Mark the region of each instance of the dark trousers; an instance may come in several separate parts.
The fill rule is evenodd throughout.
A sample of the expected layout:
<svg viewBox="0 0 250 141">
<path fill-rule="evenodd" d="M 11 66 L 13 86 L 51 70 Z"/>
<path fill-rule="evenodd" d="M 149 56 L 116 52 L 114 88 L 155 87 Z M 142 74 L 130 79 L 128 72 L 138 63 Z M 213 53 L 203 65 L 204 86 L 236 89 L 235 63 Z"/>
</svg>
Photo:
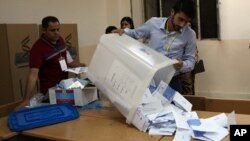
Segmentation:
<svg viewBox="0 0 250 141">
<path fill-rule="evenodd" d="M 170 80 L 169 86 L 179 92 L 180 94 L 185 95 L 194 95 L 195 93 L 194 86 L 195 74 L 192 72 L 188 72 L 184 73 L 174 76 L 171 81 Z"/>
</svg>

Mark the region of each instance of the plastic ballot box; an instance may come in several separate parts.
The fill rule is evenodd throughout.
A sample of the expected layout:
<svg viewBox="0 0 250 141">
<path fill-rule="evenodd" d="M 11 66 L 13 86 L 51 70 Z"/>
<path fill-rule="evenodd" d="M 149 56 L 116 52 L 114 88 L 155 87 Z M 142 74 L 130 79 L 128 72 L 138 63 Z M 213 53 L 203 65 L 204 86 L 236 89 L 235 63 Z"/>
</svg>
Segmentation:
<svg viewBox="0 0 250 141">
<path fill-rule="evenodd" d="M 145 92 L 149 85 L 152 80 L 153 79 L 157 86 L 160 82 L 162 80 L 168 84 L 172 78 L 175 72 L 173 65 L 177 60 L 172 60 L 150 48 L 146 46 L 140 42 L 126 35 L 125 34 L 121 36 L 117 34 L 106 34 L 101 37 L 98 45 L 93 56 L 87 72 L 87 77 L 96 85 L 98 89 L 102 91 L 105 95 L 112 103 L 126 118 L 126 122 L 130 124 L 135 116 L 137 108 L 140 103 Z"/>
</svg>

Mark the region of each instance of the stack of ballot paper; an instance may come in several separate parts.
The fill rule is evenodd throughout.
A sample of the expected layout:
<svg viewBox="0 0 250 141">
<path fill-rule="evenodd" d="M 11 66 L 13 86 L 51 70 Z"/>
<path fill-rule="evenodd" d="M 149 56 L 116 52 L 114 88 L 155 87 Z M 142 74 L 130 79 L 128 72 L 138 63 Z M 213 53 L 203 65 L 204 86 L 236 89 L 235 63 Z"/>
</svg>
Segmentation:
<svg viewBox="0 0 250 141">
<path fill-rule="evenodd" d="M 61 80 L 59 84 L 58 83 L 58 87 L 59 87 L 63 89 L 70 89 L 79 88 L 83 89 L 89 82 L 89 81 L 82 79 L 74 78 L 71 78 L 67 79 Z"/>
<path fill-rule="evenodd" d="M 140 105 L 137 109 L 137 112 L 134 117 L 132 123 L 140 130 L 146 132 L 147 130 L 150 135 L 175 135 L 174 141 L 188 141 L 192 138 L 203 140 L 210 140 L 214 141 L 221 140 L 229 134 L 228 129 L 228 117 L 223 113 L 216 116 L 205 119 L 199 119 L 197 113 L 191 111 L 193 105 L 188 101 L 179 93 L 167 85 L 165 82 L 161 81 L 157 87 L 151 83 L 149 87 L 146 91 L 143 97 Z M 231 123 L 236 123 L 233 120 Z M 234 118 L 234 115 L 230 117 Z"/>
</svg>

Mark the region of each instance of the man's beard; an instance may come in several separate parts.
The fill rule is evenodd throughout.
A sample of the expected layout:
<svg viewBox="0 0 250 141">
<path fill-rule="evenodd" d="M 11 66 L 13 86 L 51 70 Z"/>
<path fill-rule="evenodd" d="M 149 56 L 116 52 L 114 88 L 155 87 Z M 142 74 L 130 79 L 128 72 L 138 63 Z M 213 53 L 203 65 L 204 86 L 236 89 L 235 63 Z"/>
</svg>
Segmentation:
<svg viewBox="0 0 250 141">
<path fill-rule="evenodd" d="M 175 24 L 174 21 L 174 16 L 171 17 L 171 22 L 174 30 L 176 31 L 180 31 L 181 29 L 181 27 Z"/>
</svg>

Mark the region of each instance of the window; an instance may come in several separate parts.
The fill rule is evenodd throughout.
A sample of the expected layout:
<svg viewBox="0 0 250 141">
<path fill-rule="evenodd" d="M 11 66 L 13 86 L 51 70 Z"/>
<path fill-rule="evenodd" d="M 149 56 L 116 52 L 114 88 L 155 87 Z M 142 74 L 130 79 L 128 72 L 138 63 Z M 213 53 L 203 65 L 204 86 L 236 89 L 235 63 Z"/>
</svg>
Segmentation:
<svg viewBox="0 0 250 141">
<path fill-rule="evenodd" d="M 197 11 L 196 16 L 192 23 L 198 39 L 218 39 L 219 37 L 219 31 L 218 16 L 217 18 L 218 13 L 217 2 L 219 0 L 195 0 L 195 1 L 197 5 Z M 144 0 L 144 6 L 145 20 L 147 20 L 152 17 L 167 17 L 170 13 L 170 11 L 174 4 L 176 0 Z"/>
</svg>

